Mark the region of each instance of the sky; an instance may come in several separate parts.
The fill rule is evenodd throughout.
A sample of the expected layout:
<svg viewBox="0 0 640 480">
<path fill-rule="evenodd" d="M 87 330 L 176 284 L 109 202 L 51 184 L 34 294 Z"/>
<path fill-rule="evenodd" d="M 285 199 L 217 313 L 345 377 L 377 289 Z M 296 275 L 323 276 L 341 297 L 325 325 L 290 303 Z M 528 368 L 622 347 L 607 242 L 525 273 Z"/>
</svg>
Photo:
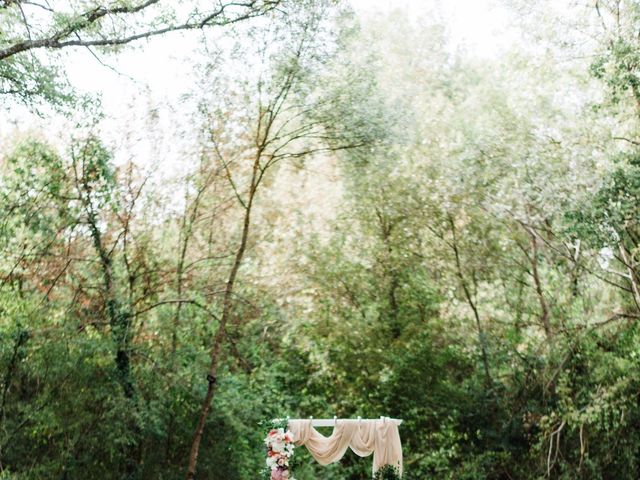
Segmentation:
<svg viewBox="0 0 640 480">
<path fill-rule="evenodd" d="M 115 56 L 94 56 L 85 49 L 67 50 L 62 54 L 66 57 L 65 69 L 71 82 L 79 91 L 100 96 L 106 119 L 103 123 L 104 138 L 111 138 L 114 149 L 128 152 L 128 156 L 156 157 L 150 163 L 158 164 L 158 157 L 176 158 L 183 147 L 176 139 L 176 132 L 180 122 L 181 97 L 193 83 L 192 65 L 188 64 L 202 39 L 197 32 L 172 34 L 139 43 Z M 351 0 L 352 5 L 364 22 L 369 17 L 384 16 L 395 10 L 403 11 L 410 19 L 428 16 L 434 5 L 443 12 L 453 46 L 479 58 L 496 56 L 517 39 L 509 26 L 511 22 L 508 11 L 499 5 L 500 0 Z M 38 119 L 26 113 L 14 116 L 14 122 L 0 122 L 0 139 L 10 137 L 16 130 L 43 128 L 54 138 L 61 138 L 69 128 L 62 122 Z M 155 139 L 135 138 L 133 125 L 142 125 L 150 109 L 157 109 L 159 115 L 154 119 Z M 174 160 L 173 169 L 179 169 L 183 167 Z"/>
<path fill-rule="evenodd" d="M 188 83 L 190 72 L 182 62 L 186 50 L 196 49 L 197 34 L 190 33 L 185 35 L 178 34 L 144 43 L 144 50 L 140 47 L 123 52 L 116 58 L 103 58 L 103 62 L 111 66 L 113 70 L 102 65 L 86 51 L 78 51 L 71 55 L 68 71 L 73 84 L 89 92 L 98 92 L 103 96 L 104 106 L 114 114 L 123 109 L 127 110 L 132 96 L 141 88 L 148 88 L 151 95 L 170 96 L 184 90 L 180 87 Z M 393 10 L 402 10 L 411 18 L 426 15 L 431 4 L 439 4 L 445 14 L 445 18 L 450 28 L 450 34 L 454 44 L 463 48 L 470 54 L 480 57 L 491 57 L 500 53 L 515 38 L 509 30 L 510 19 L 507 11 L 498 5 L 498 0 L 351 0 L 352 5 L 365 20 L 368 16 L 384 15 Z"/>
<path fill-rule="evenodd" d="M 384 14 L 394 10 L 402 10 L 411 16 L 418 17 L 426 14 L 432 5 L 436 5 L 444 11 L 446 21 L 449 25 L 452 39 L 458 45 L 465 46 L 471 54 L 481 57 L 491 57 L 496 55 L 509 43 L 515 40 L 515 36 L 510 30 L 511 21 L 508 10 L 501 4 L 501 0 L 351 0 L 351 3 L 361 16 L 365 17 L 369 15 Z"/>
</svg>

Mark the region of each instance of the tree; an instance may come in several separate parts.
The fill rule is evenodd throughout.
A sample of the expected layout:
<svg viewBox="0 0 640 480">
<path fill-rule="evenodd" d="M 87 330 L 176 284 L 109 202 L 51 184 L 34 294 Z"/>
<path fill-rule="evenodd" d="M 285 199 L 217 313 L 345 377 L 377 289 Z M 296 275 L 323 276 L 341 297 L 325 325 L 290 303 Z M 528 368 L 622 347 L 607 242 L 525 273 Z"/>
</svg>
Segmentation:
<svg viewBox="0 0 640 480">
<path fill-rule="evenodd" d="M 317 51 L 323 38 L 328 3 L 321 2 L 292 14 L 288 25 L 275 35 L 278 41 L 274 46 L 268 45 L 260 53 L 270 68 L 254 80 L 257 97 L 248 101 L 246 111 L 234 112 L 204 106 L 210 123 L 209 130 L 214 157 L 219 161 L 240 208 L 240 230 L 221 300 L 221 312 L 211 348 L 206 391 L 195 430 L 186 475 L 187 480 L 194 478 L 202 436 L 217 387 L 219 366 L 223 347 L 228 337 L 228 325 L 235 315 L 234 299 L 238 275 L 250 240 L 252 217 L 259 189 L 268 174 L 282 161 L 295 159 L 301 160 L 310 155 L 362 147 L 363 143 L 359 139 L 336 132 L 330 118 L 321 115 L 327 104 L 336 104 L 337 98 L 314 98 L 312 83 L 318 76 L 317 70 L 321 64 L 323 56 Z M 233 143 L 229 145 L 229 131 L 241 129 L 241 138 L 233 137 Z"/>
<path fill-rule="evenodd" d="M 92 0 L 85 0 L 62 7 L 36 1 L 6 0 L 0 3 L 0 24 L 2 31 L 0 38 L 0 95 L 14 96 L 24 102 L 42 99 L 54 103 L 62 103 L 70 99 L 69 89 L 62 83 L 63 72 L 48 58 L 38 54 L 40 50 L 58 50 L 76 47 L 89 49 L 95 57 L 94 48 L 113 50 L 130 43 L 174 32 L 193 30 L 216 26 L 230 25 L 275 11 L 284 3 L 280 0 L 218 1 L 214 7 L 203 5 L 199 1 L 181 2 L 179 8 L 161 0 L 113 1 L 105 3 Z"/>
</svg>

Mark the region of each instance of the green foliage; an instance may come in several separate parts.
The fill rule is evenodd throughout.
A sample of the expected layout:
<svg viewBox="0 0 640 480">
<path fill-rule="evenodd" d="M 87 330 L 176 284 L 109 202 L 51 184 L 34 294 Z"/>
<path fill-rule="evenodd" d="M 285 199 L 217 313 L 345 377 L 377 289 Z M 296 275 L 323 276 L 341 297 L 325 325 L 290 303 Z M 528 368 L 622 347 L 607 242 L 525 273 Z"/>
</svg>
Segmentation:
<svg viewBox="0 0 640 480">
<path fill-rule="evenodd" d="M 634 241 L 640 230 L 640 157 L 634 153 L 619 156 L 612 172 L 605 177 L 600 188 L 592 198 L 577 211 L 568 212 L 568 217 L 576 234 L 593 242 L 595 246 L 612 246 L 623 240 Z"/>
<path fill-rule="evenodd" d="M 46 141 L 43 133 L 9 140 L 0 164 L 0 479 L 78 478 L 171 480 L 183 478 L 194 427 L 207 384 L 206 374 L 233 260 L 248 206 L 241 200 L 254 173 L 263 180 L 249 222 L 251 231 L 237 276 L 220 351 L 217 389 L 199 452 L 198 477 L 249 480 L 264 471 L 264 430 L 276 425 L 260 421 L 277 416 L 401 417 L 406 480 L 640 479 L 640 157 L 637 152 L 637 91 L 640 86 L 637 1 L 623 3 L 618 30 L 614 27 L 578 71 L 524 50 L 478 64 L 446 46 L 446 29 L 431 18 L 418 28 L 401 15 L 356 25 L 353 16 L 324 2 L 299 2 L 290 7 L 288 21 L 250 30 L 251 46 L 201 68 L 204 92 L 194 100 L 205 119 L 197 165 L 172 181 L 147 176 L 133 164 L 116 160 L 95 126 L 71 140 Z M 25 102 L 37 97 L 56 105 L 69 100 L 52 64 L 20 54 L 0 60 L 0 89 L 14 89 Z M 320 468 L 304 448 L 298 448 L 292 470 L 298 480 L 353 480 L 372 477 L 370 460 L 347 454 L 340 464 Z M 137 25 L 86 22 L 75 10 L 51 16 L 51 28 L 78 28 L 88 39 L 132 31 Z M 22 38 L 18 2 L 0 2 L 0 49 Z M 258 135 L 267 131 L 263 162 L 247 170 Z M 399 478 L 389 465 L 374 474 L 376 480 Z M 592 89 L 612 93 L 615 105 L 606 107 Z M 626 134 L 625 150 L 610 141 L 617 128 Z M 176 22 L 170 9 L 155 20 Z M 286 162 L 304 157 L 311 167 Z M 97 6 L 91 2 L 76 2 L 75 8 Z"/>
<path fill-rule="evenodd" d="M 637 47 L 620 38 L 612 42 L 606 54 L 599 57 L 591 64 L 591 73 L 597 78 L 605 81 L 609 88 L 612 96 L 612 100 L 617 103 L 622 101 L 625 93 L 637 94 L 640 87 L 640 52 Z"/>
<path fill-rule="evenodd" d="M 0 61 L 0 100 L 11 98 L 16 99 L 20 102 L 32 106 L 46 104 L 60 108 L 71 104 L 74 99 L 73 92 L 69 84 L 65 81 L 63 72 L 58 68 L 41 63 L 33 57 L 28 59 L 20 58 L 7 59 Z"/>
<path fill-rule="evenodd" d="M 374 473 L 373 480 L 401 480 L 400 469 L 391 465 L 385 465 L 379 469 Z"/>
</svg>

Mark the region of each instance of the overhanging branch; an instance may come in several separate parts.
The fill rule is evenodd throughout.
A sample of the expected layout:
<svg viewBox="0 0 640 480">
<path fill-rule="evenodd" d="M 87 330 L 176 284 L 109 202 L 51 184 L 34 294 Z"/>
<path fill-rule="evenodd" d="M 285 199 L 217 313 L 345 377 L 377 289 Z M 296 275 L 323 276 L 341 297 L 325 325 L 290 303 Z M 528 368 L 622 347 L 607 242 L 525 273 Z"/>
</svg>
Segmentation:
<svg viewBox="0 0 640 480">
<path fill-rule="evenodd" d="M 99 6 L 79 15 L 65 26 L 41 38 L 32 38 L 16 41 L 0 49 L 0 61 L 7 59 L 19 53 L 43 48 L 50 49 L 59 49 L 77 46 L 85 47 L 112 46 L 120 46 L 143 39 L 158 36 L 172 32 L 199 29 L 211 26 L 229 25 L 268 13 L 276 8 L 283 0 L 249 0 L 242 2 L 228 2 L 220 4 L 217 9 L 196 19 L 190 19 L 185 22 L 154 29 L 147 29 L 140 32 L 101 38 L 81 38 L 81 34 L 85 33 L 106 16 L 119 17 L 139 13 L 152 6 L 160 3 L 160 0 L 147 0 L 139 4 L 126 6 Z M 227 11 L 234 8 L 244 9 L 235 16 L 228 15 Z"/>
</svg>

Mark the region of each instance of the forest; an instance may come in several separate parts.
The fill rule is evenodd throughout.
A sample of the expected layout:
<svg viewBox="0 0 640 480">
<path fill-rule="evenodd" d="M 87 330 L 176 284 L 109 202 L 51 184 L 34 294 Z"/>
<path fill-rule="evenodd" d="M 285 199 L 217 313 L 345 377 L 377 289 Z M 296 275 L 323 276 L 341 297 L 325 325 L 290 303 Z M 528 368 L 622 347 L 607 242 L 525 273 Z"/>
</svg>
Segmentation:
<svg viewBox="0 0 640 480">
<path fill-rule="evenodd" d="M 490 480 L 577 479 L 636 480 L 640 477 L 640 19 L 640 0 L 494 0 L 508 16 L 513 43 L 497 44 L 491 54 L 478 56 L 456 43 L 441 2 L 423 0 L 419 16 L 401 2 L 383 14 L 362 14 L 362 2 L 330 0 L 0 0 L 0 479 L 262 480 L 265 467 L 265 425 L 273 418 L 400 418 L 405 480 Z M 359 480 L 372 478 L 371 460 L 348 453 L 341 462 L 322 468 L 299 446 L 293 471 L 296 480 Z M 78 71 L 92 84 L 117 76 L 132 62 L 162 80 L 172 95 L 156 98 L 138 80 L 126 91 L 101 95 L 78 84 Z M 145 62 L 170 50 L 180 68 L 157 75 Z M 115 97 L 125 105 L 114 114 Z"/>
</svg>

